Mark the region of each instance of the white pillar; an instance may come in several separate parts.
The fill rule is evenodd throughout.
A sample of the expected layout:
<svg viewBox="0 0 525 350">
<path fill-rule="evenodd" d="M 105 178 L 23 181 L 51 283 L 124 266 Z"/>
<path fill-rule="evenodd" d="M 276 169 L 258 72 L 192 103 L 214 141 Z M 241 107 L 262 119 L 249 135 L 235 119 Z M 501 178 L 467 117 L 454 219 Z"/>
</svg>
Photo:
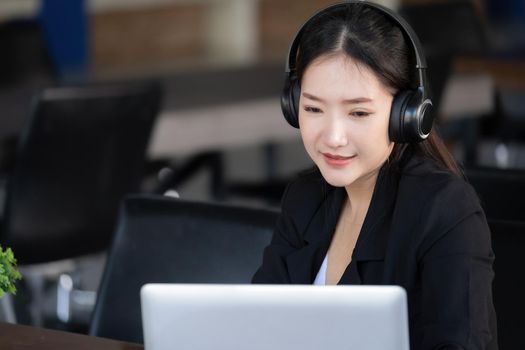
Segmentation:
<svg viewBox="0 0 525 350">
<path fill-rule="evenodd" d="M 257 58 L 258 38 L 258 0 L 221 0 L 219 1 L 211 1 L 209 5 L 208 18 L 208 34 L 207 36 L 209 53 L 213 63 L 244 64 L 252 63 Z"/>
<path fill-rule="evenodd" d="M 40 0 L 0 0 L 0 19 L 7 19 L 15 17 L 33 17 L 38 14 L 38 11 L 40 7 Z"/>
</svg>

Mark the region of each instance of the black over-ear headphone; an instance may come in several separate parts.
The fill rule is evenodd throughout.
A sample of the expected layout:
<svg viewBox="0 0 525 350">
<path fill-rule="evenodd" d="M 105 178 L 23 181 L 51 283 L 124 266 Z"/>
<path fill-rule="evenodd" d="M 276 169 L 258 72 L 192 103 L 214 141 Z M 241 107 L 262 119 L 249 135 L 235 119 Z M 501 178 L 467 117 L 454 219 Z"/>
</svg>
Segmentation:
<svg viewBox="0 0 525 350">
<path fill-rule="evenodd" d="M 299 110 L 300 87 L 295 67 L 299 43 L 305 27 L 314 19 L 326 11 L 330 11 L 339 7 L 343 8 L 349 4 L 361 4 L 378 10 L 393 19 L 406 34 L 410 40 L 414 50 L 419 78 L 419 84 L 417 90 L 409 90 L 399 91 L 394 98 L 391 109 L 389 127 L 389 136 L 391 141 L 399 143 L 413 143 L 422 141 L 427 138 L 430 133 L 433 124 L 432 103 L 428 95 L 425 82 L 426 78 L 425 71 L 427 67 L 425 57 L 418 37 L 406 21 L 391 10 L 383 6 L 361 0 L 354 0 L 330 6 L 315 14 L 305 22 L 296 35 L 290 47 L 286 63 L 284 88 L 281 98 L 281 107 L 285 118 L 294 128 L 299 128 L 298 114 Z"/>
</svg>

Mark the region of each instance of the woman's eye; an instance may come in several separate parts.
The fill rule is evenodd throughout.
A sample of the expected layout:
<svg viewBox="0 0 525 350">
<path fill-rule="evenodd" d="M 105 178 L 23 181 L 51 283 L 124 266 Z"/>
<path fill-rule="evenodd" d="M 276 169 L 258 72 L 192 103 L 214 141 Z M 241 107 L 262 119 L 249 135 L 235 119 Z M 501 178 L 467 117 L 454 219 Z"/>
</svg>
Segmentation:
<svg viewBox="0 0 525 350">
<path fill-rule="evenodd" d="M 354 111 L 356 112 L 352 112 L 351 115 L 359 118 L 362 117 L 366 117 L 370 115 L 370 113 L 363 111 Z"/>
<path fill-rule="evenodd" d="M 320 113 L 322 112 L 320 108 L 309 106 L 305 106 L 304 109 L 307 112 L 316 113 Z"/>
</svg>

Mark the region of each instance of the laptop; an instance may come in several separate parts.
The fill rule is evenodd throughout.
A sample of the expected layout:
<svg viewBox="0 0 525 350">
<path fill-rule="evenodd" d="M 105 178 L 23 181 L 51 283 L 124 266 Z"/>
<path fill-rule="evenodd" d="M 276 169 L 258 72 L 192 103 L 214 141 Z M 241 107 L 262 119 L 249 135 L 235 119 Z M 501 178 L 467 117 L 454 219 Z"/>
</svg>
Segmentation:
<svg viewBox="0 0 525 350">
<path fill-rule="evenodd" d="M 322 286 L 300 285 L 231 285 L 209 284 L 145 284 L 141 290 L 142 318 L 145 350 L 281 350 L 346 349 L 369 350 L 409 350 L 409 341 L 406 293 L 400 286 Z"/>
</svg>

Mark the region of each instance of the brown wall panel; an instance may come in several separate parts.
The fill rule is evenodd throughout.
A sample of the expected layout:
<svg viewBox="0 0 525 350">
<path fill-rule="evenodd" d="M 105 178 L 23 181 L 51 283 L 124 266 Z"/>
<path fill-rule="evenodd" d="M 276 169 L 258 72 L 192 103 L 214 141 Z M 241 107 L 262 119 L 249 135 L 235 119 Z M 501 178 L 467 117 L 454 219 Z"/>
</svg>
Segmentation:
<svg viewBox="0 0 525 350">
<path fill-rule="evenodd" d="M 177 65 L 194 59 L 205 54 L 206 48 L 206 39 L 205 4 L 179 5 L 181 4 L 151 8 L 113 11 L 93 14 L 90 19 L 91 31 L 91 43 L 93 67 L 94 71 L 126 71 L 134 68 L 141 69 L 148 67 Z"/>
<path fill-rule="evenodd" d="M 329 5 L 336 3 L 332 0 L 314 0 L 310 1 L 298 0 L 260 0 L 260 53 L 263 60 L 267 61 L 284 60 L 291 41 L 296 32 L 306 19 L 307 19 L 315 12 Z"/>
</svg>

